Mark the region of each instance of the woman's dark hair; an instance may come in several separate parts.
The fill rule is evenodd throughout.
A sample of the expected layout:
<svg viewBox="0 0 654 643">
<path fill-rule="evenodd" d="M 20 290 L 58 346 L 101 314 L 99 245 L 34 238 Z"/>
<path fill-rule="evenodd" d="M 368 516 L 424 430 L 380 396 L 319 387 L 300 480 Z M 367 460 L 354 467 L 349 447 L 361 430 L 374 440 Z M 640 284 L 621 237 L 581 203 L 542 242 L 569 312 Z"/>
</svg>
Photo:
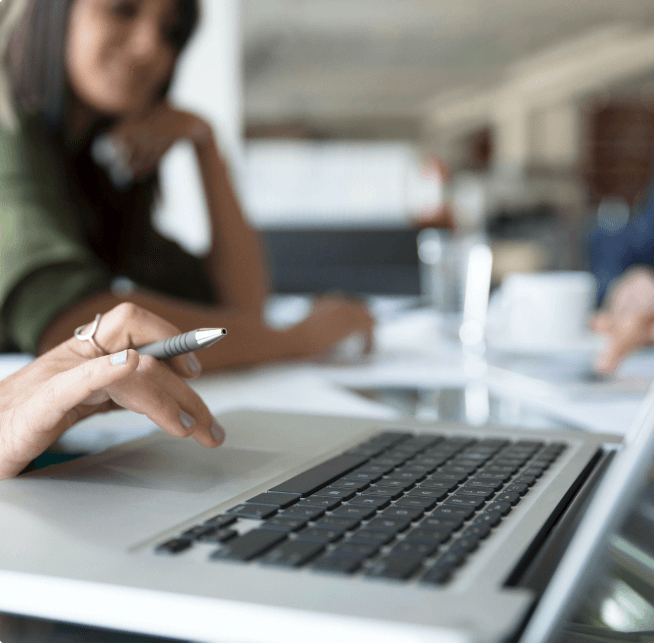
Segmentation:
<svg viewBox="0 0 654 643">
<path fill-rule="evenodd" d="M 144 180 L 136 182 L 127 190 L 118 190 L 109 180 L 104 170 L 91 161 L 90 148 L 93 136 L 103 130 L 110 129 L 114 122 L 111 118 L 101 119 L 88 134 L 88 139 L 73 153 L 65 150 L 64 133 L 69 94 L 65 70 L 65 44 L 69 10 L 74 0 L 30 0 L 22 20 L 12 34 L 4 57 L 14 103 L 20 116 L 24 117 L 31 126 L 42 128 L 44 135 L 52 136 L 60 145 L 71 195 L 93 210 L 101 223 L 100 229 L 89 230 L 89 242 L 96 253 L 113 271 L 120 271 L 117 250 L 126 243 L 121 231 L 128 223 L 132 230 L 149 224 L 152 207 L 158 193 L 158 172 Z M 177 0 L 178 21 L 168 33 L 169 40 L 180 53 L 191 36 L 199 19 L 198 0 Z M 170 82 L 161 91 L 162 98 L 168 93 Z"/>
<path fill-rule="evenodd" d="M 30 0 L 23 19 L 12 35 L 7 49 L 5 62 L 9 75 L 13 98 L 20 111 L 31 116 L 40 117 L 47 126 L 60 131 L 65 117 L 66 94 L 65 63 L 65 41 L 69 10 L 74 0 Z M 191 36 L 199 19 L 198 0 L 177 0 L 178 21 L 168 33 L 168 37 L 175 48 L 181 52 Z M 163 91 L 164 96 L 168 89 L 167 85 Z"/>
</svg>

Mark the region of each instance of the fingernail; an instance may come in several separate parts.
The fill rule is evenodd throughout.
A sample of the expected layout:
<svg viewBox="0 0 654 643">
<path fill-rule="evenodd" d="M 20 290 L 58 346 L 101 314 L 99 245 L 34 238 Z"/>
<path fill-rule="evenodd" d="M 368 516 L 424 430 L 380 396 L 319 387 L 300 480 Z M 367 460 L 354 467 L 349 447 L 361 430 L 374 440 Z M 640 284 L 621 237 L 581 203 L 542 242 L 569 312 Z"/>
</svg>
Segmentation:
<svg viewBox="0 0 654 643">
<path fill-rule="evenodd" d="M 213 437 L 219 442 L 223 442 L 225 438 L 225 433 L 223 429 L 219 424 L 214 421 L 211 426 L 210 431 Z"/>
<path fill-rule="evenodd" d="M 185 412 L 186 411 L 181 410 L 179 414 L 179 418 L 181 423 L 186 429 L 190 429 L 195 423 L 195 421 L 192 416 Z"/>
<path fill-rule="evenodd" d="M 201 364 L 195 356 L 189 353 L 187 360 L 188 367 L 190 371 L 196 374 L 201 372 L 202 368 Z"/>
<path fill-rule="evenodd" d="M 111 356 L 110 360 L 113 365 L 122 365 L 127 362 L 128 350 L 124 350 Z"/>
</svg>

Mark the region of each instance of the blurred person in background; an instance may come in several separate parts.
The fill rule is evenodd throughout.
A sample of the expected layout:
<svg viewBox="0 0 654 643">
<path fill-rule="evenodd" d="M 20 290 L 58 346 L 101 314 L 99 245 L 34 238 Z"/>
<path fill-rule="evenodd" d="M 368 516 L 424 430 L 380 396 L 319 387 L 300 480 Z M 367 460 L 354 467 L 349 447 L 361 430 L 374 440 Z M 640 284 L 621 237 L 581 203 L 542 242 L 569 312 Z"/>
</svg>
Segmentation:
<svg viewBox="0 0 654 643">
<path fill-rule="evenodd" d="M 2 84 L 7 94 L 0 135 L 0 349 L 42 353 L 70 337 L 73 329 L 126 300 L 162 316 L 184 331 L 199 327 L 228 327 L 230 340 L 203 352 L 202 361 L 207 370 L 236 367 L 282 358 L 306 357 L 323 352 L 352 334 L 364 335 L 370 345 L 372 318 L 363 303 L 339 296 L 319 297 L 307 318 L 287 331 L 272 330 L 262 320 L 262 308 L 267 292 L 267 275 L 257 237 L 242 215 L 210 125 L 198 115 L 176 109 L 166 98 L 178 58 L 197 25 L 197 0 L 4 0 L 0 6 L 0 47 L 4 47 Z M 211 222 L 211 246 L 207 258 L 196 258 L 153 230 L 151 217 L 158 186 L 158 164 L 171 145 L 185 139 L 193 145 L 200 169 Z"/>
<path fill-rule="evenodd" d="M 609 373 L 615 371 L 621 361 L 631 352 L 654 344 L 654 184 L 648 190 L 643 202 L 650 205 L 645 207 L 628 223 L 616 226 L 600 226 L 591 232 L 589 239 L 591 269 L 598 282 L 598 301 L 602 302 L 604 309 L 592 320 L 592 326 L 595 331 L 606 336 L 608 340 L 607 346 L 597 360 L 596 366 L 599 371 Z"/>
</svg>

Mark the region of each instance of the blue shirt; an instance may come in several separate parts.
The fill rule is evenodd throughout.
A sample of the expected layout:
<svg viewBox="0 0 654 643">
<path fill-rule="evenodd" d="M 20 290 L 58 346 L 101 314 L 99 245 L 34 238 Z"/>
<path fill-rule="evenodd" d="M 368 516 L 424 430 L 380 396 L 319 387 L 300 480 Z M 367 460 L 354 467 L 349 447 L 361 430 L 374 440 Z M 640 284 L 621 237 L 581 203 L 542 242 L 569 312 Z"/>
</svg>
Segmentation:
<svg viewBox="0 0 654 643">
<path fill-rule="evenodd" d="M 602 300 L 611 281 L 636 264 L 654 267 L 654 200 L 642 214 L 618 231 L 613 231 L 601 228 L 594 229 L 589 236 L 590 267 L 598 282 L 598 301 Z"/>
</svg>

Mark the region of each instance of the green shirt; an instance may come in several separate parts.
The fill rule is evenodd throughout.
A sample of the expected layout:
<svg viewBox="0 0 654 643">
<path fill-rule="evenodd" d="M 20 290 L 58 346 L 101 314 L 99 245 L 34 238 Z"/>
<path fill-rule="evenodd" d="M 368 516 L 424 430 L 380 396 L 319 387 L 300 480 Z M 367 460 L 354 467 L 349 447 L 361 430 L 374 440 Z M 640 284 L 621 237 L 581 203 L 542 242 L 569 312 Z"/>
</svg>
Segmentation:
<svg viewBox="0 0 654 643">
<path fill-rule="evenodd" d="M 206 270 L 204 260 L 191 255 L 153 229 L 148 211 L 145 218 L 125 214 L 108 204 L 101 213 L 89 206 L 67 177 L 62 151 L 51 136 L 35 125 L 24 122 L 19 131 L 13 132 L 0 128 L 0 351 L 15 350 L 34 353 L 42 334 L 56 316 L 93 294 L 109 290 L 114 279 L 119 276 L 127 278 L 143 289 L 200 303 L 215 303 L 216 295 Z M 100 190 L 109 185 L 99 169 L 93 174 Z"/>
</svg>

